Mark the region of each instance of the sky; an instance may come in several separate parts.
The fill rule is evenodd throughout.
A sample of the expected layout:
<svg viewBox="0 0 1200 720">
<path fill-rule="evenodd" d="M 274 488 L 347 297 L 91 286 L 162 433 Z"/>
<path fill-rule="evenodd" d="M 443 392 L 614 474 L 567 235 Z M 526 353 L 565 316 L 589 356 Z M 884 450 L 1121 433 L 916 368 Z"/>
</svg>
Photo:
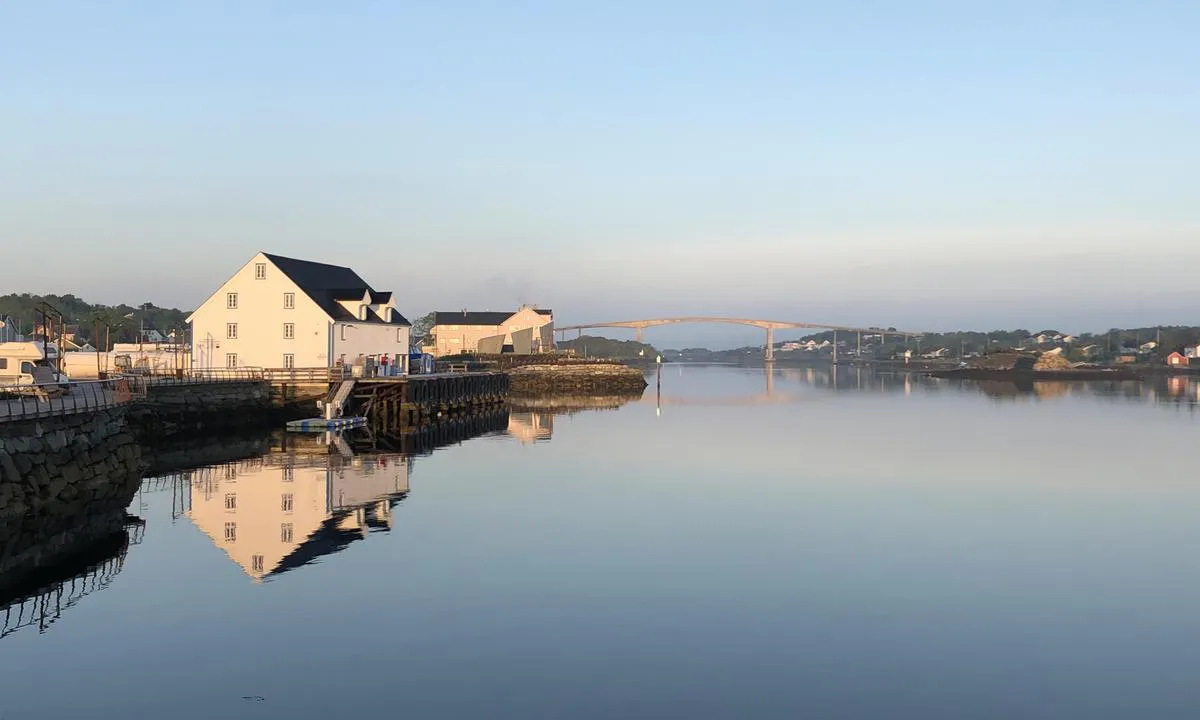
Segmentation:
<svg viewBox="0 0 1200 720">
<path fill-rule="evenodd" d="M 1140 324 L 1200 323 L 1193 272 L 1200 258 L 1200 4 L 1193 0 L 1089 1 L 724 2 L 685 1 L 473 2 L 146 2 L 41 0 L 0 4 L 0 292 L 70 292 L 95 302 L 194 307 L 258 250 L 351 266 L 377 288 L 394 290 L 409 317 L 436 309 L 506 309 L 524 302 L 554 308 L 557 324 L 684 315 L 722 315 L 914 329 L 1053 327 L 1076 331 Z M 722 326 L 650 330 L 646 339 L 664 345 L 760 343 L 759 332 Z"/>
</svg>

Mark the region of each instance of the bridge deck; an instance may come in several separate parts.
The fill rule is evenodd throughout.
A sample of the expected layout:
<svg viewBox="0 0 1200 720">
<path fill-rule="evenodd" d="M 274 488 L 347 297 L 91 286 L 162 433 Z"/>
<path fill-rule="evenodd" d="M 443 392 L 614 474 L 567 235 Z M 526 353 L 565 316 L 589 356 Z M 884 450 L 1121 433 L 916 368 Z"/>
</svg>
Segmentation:
<svg viewBox="0 0 1200 720">
<path fill-rule="evenodd" d="M 819 323 L 747 318 L 712 316 L 686 316 L 684 317 L 657 318 L 590 323 L 554 327 L 556 332 L 611 327 L 619 328 L 640 329 L 670 324 L 737 324 L 775 330 L 780 329 L 801 329 L 832 330 L 840 332 L 856 332 L 916 337 L 924 335 L 925 331 L 908 331 L 874 327 L 870 328 Z"/>
</svg>

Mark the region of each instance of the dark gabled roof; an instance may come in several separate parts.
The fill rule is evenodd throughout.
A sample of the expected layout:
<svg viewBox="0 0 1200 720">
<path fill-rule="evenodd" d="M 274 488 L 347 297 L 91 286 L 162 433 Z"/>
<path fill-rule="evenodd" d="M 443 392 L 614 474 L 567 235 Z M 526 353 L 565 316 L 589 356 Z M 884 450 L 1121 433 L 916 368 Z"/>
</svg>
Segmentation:
<svg viewBox="0 0 1200 720">
<path fill-rule="evenodd" d="M 360 530 L 345 530 L 339 527 L 340 521 L 349 514 L 350 510 L 343 510 L 327 518 L 304 541 L 267 573 L 268 578 L 314 563 L 322 557 L 334 554 L 343 550 L 353 542 L 364 538 Z M 389 507 L 393 508 L 407 496 L 406 492 L 386 496 Z M 387 526 L 368 513 L 368 525 L 379 530 L 387 530 Z"/>
<path fill-rule="evenodd" d="M 454 311 L 450 312 L 435 312 L 434 325 L 447 325 L 451 324 L 460 325 L 489 326 L 498 326 L 514 314 L 510 312 L 466 311 Z"/>
<path fill-rule="evenodd" d="M 434 312 L 434 325 L 442 325 L 495 326 L 500 325 L 519 311 L 519 309 L 511 312 L 464 311 Z M 553 315 L 550 309 L 534 309 L 539 314 L 545 316 Z"/>
<path fill-rule="evenodd" d="M 368 294 L 374 303 L 387 303 L 393 293 L 375 291 L 356 273 L 349 268 L 263 253 L 265 257 L 287 276 L 334 321 L 361 321 L 339 304 L 338 300 L 356 299 Z M 407 326 L 412 324 L 398 312 L 394 310 L 392 320 L 388 324 L 373 311 L 369 311 L 365 322 Z"/>
<path fill-rule="evenodd" d="M 553 314 L 551 309 L 535 309 L 535 312 L 541 315 L 549 316 Z"/>
</svg>

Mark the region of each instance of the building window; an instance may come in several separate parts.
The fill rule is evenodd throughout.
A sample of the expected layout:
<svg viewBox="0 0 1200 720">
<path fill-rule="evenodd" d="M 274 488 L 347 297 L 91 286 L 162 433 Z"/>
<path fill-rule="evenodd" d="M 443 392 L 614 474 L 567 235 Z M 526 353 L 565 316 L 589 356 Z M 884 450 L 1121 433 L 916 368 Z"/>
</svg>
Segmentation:
<svg viewBox="0 0 1200 720">
<path fill-rule="evenodd" d="M 294 323 L 285 323 L 283 326 L 283 335 L 284 339 L 294 339 Z"/>
<path fill-rule="evenodd" d="M 226 522 L 224 525 L 224 537 L 225 541 L 231 543 L 236 542 L 237 534 L 237 526 L 236 522 Z"/>
<path fill-rule="evenodd" d="M 294 368 L 294 354 L 283 354 L 283 367 L 286 369 L 290 369 Z"/>
<path fill-rule="evenodd" d="M 255 263 L 255 279 L 260 280 L 266 278 L 266 263 Z"/>
<path fill-rule="evenodd" d="M 2 370 L 7 369 L 8 365 L 8 361 L 7 358 L 0 358 L 0 370 Z"/>
<path fill-rule="evenodd" d="M 238 359 L 236 353 L 226 353 L 226 368 L 232 369 L 237 368 L 238 364 Z"/>
<path fill-rule="evenodd" d="M 238 309 L 238 293 L 232 292 L 227 294 L 227 309 Z"/>
<path fill-rule="evenodd" d="M 396 343 L 404 343 L 404 333 L 403 329 L 398 329 L 396 336 Z"/>
<path fill-rule="evenodd" d="M 285 512 L 293 512 L 293 494 L 289 493 L 281 494 L 281 509 Z"/>
<path fill-rule="evenodd" d="M 292 482 L 294 478 L 294 471 L 291 466 L 287 466 L 282 468 L 282 478 L 283 482 Z"/>
<path fill-rule="evenodd" d="M 227 323 L 227 339 L 237 339 L 237 323 Z"/>
<path fill-rule="evenodd" d="M 224 506 L 226 510 L 236 510 L 237 505 L 236 500 L 236 493 L 231 493 L 224 496 Z"/>
<path fill-rule="evenodd" d="M 284 309 L 294 309 L 295 305 L 295 293 L 284 293 Z"/>
<path fill-rule="evenodd" d="M 292 523 L 283 523 L 280 527 L 280 538 L 281 542 L 289 543 L 293 542 L 294 535 Z"/>
<path fill-rule="evenodd" d="M 261 573 L 264 571 L 264 555 L 252 555 L 252 572 Z"/>
<path fill-rule="evenodd" d="M 342 325 L 340 331 L 340 341 L 347 341 L 347 335 L 348 325 Z"/>
</svg>

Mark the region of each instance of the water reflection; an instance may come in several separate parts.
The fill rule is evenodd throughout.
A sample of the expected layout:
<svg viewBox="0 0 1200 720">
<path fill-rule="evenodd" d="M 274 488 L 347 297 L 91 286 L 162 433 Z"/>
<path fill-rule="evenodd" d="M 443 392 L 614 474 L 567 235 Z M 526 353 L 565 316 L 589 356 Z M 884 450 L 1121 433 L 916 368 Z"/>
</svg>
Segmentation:
<svg viewBox="0 0 1200 720">
<path fill-rule="evenodd" d="M 51 562 L 34 565 L 24 572 L 9 571 L 4 574 L 4 582 L 0 586 L 0 639 L 25 628 L 34 628 L 44 633 L 68 610 L 90 595 L 108 587 L 123 568 L 128 548 L 141 542 L 144 531 L 145 521 L 133 516 L 125 516 L 110 522 L 97 522 L 92 529 L 77 533 L 66 540 L 68 547 L 55 553 Z M 46 543 L 51 552 L 53 543 Z"/>
<path fill-rule="evenodd" d="M 674 365 L 663 371 L 661 380 L 652 373 L 648 378 L 652 388 L 641 400 L 660 406 L 747 406 L 801 403 L 814 399 L 813 391 L 848 393 L 890 393 L 911 395 L 917 390 L 924 394 L 944 392 L 977 392 L 997 400 L 1051 400 L 1063 398 L 1090 398 L 1106 401 L 1145 402 L 1194 410 L 1200 406 L 1200 375 L 1151 374 L 1139 380 L 1090 380 L 1052 381 L 1023 378 L 1006 381 L 988 381 L 930 377 L 922 374 L 857 366 L 819 366 L 748 370 L 746 374 L 760 378 L 739 394 L 712 396 L 689 393 L 685 378 L 688 372 L 687 365 Z"/>
<path fill-rule="evenodd" d="M 618 409 L 642 398 L 642 393 L 635 394 L 583 396 L 571 396 L 567 395 L 542 398 L 526 398 L 513 400 L 510 406 L 507 434 L 524 444 L 550 440 L 553 434 L 555 416 L 563 415 L 570 416 L 583 412 L 610 411 Z"/>
<path fill-rule="evenodd" d="M 346 457 L 333 446 L 312 444 L 279 448 L 263 457 L 185 473 L 184 515 L 251 578 L 260 581 L 303 566 L 367 537 L 371 531 L 388 531 L 392 526 L 392 509 L 408 494 L 411 469 L 409 458 L 398 454 L 354 455 Z"/>
</svg>

